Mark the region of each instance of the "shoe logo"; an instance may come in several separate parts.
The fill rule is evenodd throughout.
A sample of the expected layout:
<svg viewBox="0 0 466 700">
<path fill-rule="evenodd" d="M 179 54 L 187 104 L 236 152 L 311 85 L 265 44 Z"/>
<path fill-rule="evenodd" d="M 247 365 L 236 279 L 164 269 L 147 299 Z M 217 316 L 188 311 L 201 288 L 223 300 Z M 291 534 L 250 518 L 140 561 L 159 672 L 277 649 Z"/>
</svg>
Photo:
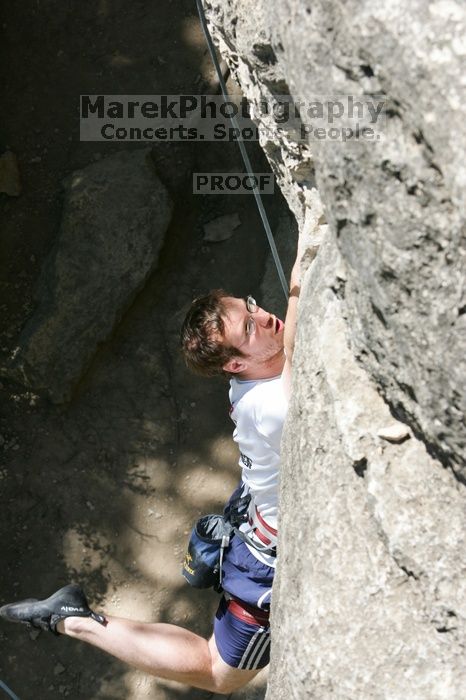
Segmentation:
<svg viewBox="0 0 466 700">
<path fill-rule="evenodd" d="M 61 608 L 62 611 L 67 612 L 84 612 L 84 608 L 82 607 L 78 607 L 68 606 L 62 605 Z"/>
</svg>

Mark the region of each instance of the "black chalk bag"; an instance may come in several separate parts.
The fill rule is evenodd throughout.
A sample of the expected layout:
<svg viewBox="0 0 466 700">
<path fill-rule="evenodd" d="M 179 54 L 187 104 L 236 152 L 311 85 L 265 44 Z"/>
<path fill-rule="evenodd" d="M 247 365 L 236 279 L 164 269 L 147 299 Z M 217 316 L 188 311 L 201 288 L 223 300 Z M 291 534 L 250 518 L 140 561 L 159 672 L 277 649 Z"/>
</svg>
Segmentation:
<svg viewBox="0 0 466 700">
<path fill-rule="evenodd" d="M 182 574 L 191 586 L 198 588 L 207 588 L 212 587 L 217 588 L 221 587 L 223 554 L 229 543 L 232 531 L 232 527 L 223 515 L 211 514 L 199 519 L 192 531 L 182 569 Z"/>
</svg>

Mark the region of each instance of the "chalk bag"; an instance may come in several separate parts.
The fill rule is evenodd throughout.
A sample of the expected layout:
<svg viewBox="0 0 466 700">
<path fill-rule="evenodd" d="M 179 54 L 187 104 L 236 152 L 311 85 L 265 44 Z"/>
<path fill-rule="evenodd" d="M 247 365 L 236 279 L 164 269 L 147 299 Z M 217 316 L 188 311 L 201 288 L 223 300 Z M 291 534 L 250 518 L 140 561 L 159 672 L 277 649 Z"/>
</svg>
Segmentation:
<svg viewBox="0 0 466 700">
<path fill-rule="evenodd" d="M 192 531 L 182 569 L 182 574 L 191 586 L 198 588 L 207 588 L 212 587 L 219 589 L 221 585 L 223 554 L 225 549 L 229 544 L 232 528 L 222 515 L 210 514 L 199 519 Z"/>
</svg>

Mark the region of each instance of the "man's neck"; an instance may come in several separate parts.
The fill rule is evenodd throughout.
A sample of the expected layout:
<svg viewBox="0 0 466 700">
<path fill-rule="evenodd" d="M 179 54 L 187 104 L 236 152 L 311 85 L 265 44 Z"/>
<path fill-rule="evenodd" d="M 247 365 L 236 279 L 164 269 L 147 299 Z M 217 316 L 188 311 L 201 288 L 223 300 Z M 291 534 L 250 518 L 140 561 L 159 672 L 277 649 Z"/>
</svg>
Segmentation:
<svg viewBox="0 0 466 700">
<path fill-rule="evenodd" d="M 242 381 L 263 380 L 279 376 L 283 370 L 285 362 L 285 357 L 282 350 L 280 353 L 269 361 L 265 363 L 258 364 L 257 366 L 248 367 L 248 369 L 241 373 L 235 374 L 236 378 Z"/>
</svg>

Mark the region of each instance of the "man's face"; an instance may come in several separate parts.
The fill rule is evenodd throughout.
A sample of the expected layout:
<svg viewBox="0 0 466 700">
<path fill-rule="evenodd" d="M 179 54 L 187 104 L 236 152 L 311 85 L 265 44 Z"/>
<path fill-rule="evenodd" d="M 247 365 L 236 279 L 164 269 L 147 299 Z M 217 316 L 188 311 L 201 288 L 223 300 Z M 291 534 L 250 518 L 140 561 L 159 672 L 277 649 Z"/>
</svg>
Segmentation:
<svg viewBox="0 0 466 700">
<path fill-rule="evenodd" d="M 281 371 L 283 362 L 284 334 L 284 322 L 260 307 L 253 313 L 247 310 L 246 300 L 233 297 L 226 297 L 223 301 L 228 312 L 224 319 L 225 327 L 225 342 L 241 350 L 245 356 L 244 361 L 247 365 L 246 374 L 251 370 L 255 375 L 263 369 L 267 372 L 269 368 L 278 373 Z M 254 332 L 248 334 L 248 327 L 250 331 L 252 325 Z M 242 368 L 236 371 L 243 372 Z M 254 323 L 250 322 L 251 318 Z"/>
</svg>

